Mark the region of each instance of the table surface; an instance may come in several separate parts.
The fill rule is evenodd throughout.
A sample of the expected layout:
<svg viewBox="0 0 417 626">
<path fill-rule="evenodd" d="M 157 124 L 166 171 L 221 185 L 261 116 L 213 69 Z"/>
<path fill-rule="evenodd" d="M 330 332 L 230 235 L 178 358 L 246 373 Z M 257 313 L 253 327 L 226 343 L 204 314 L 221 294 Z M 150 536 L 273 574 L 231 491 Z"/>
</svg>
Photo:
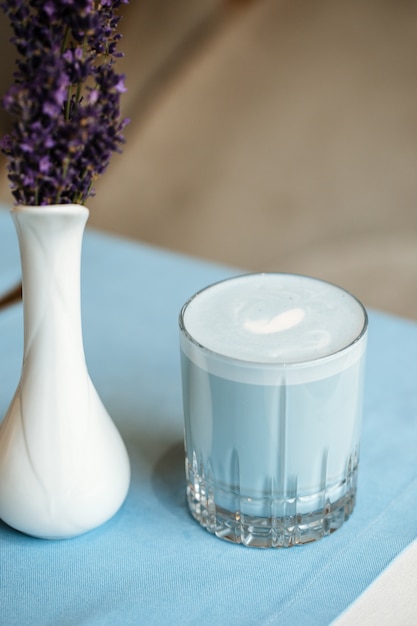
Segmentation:
<svg viewBox="0 0 417 626">
<path fill-rule="evenodd" d="M 358 497 L 353 516 L 338 532 L 316 543 L 282 550 L 250 549 L 221 541 L 203 530 L 190 516 L 186 508 L 182 434 L 183 430 L 177 320 L 181 305 L 193 293 L 209 283 L 239 273 L 235 270 L 88 230 L 84 239 L 82 267 L 82 312 L 85 352 L 91 378 L 126 442 L 132 465 L 132 483 L 126 502 L 116 516 L 100 528 L 73 540 L 47 541 L 24 536 L 0 522 L 0 623 L 9 626 L 64 625 L 193 624 L 239 625 L 268 624 L 328 624 L 346 609 L 417 535 L 417 387 L 416 382 L 417 324 L 371 310 Z M 23 347 L 21 303 L 0 311 L 0 416 L 5 413 L 19 379 Z M 0 211 L 0 293 L 15 285 L 20 275 L 17 242 L 11 218 L 5 210 Z"/>
</svg>

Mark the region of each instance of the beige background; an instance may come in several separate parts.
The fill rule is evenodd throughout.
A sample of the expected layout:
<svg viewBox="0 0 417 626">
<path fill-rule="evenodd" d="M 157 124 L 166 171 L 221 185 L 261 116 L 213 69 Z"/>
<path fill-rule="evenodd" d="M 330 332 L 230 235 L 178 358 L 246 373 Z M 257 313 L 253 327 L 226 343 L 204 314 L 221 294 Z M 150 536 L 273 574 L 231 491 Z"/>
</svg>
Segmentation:
<svg viewBox="0 0 417 626">
<path fill-rule="evenodd" d="M 255 0 L 251 2 L 132 0 L 126 11 L 122 26 L 126 56 L 119 67 L 126 72 L 129 90 L 123 102 L 123 112 L 133 120 L 126 132 L 128 141 L 122 156 L 115 156 L 106 175 L 98 183 L 96 197 L 90 201 L 91 225 L 175 250 L 253 270 L 293 271 L 312 274 L 337 282 L 351 290 L 368 305 L 417 319 L 417 104 L 417 3 L 409 0 Z M 4 175 L 0 185 L 0 198 L 11 202 Z M 2 87 L 9 71 L 2 63 Z"/>
</svg>

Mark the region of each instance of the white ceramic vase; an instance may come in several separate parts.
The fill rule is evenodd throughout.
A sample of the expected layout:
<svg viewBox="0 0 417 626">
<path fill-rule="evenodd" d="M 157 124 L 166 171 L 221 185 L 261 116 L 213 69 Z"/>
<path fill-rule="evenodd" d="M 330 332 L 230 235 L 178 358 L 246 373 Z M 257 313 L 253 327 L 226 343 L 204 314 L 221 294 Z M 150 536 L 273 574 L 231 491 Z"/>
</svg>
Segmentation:
<svg viewBox="0 0 417 626">
<path fill-rule="evenodd" d="M 89 211 L 81 205 L 58 205 L 43 207 L 17 207 L 11 211 L 18 235 L 22 267 L 24 319 L 24 353 L 21 377 L 17 390 L 0 428 L 0 518 L 11 527 L 33 536 L 52 539 L 73 537 L 97 527 L 113 516 L 123 503 L 129 487 L 130 467 L 128 456 L 120 435 L 98 396 L 87 370 L 83 347 L 80 300 L 80 271 L 82 239 Z"/>
</svg>

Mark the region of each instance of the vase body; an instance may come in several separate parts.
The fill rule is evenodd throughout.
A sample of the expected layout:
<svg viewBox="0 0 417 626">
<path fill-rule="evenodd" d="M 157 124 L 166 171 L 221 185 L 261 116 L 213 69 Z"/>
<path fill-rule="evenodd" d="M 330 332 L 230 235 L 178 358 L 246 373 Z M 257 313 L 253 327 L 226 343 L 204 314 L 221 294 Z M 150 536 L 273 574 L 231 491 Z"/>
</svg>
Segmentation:
<svg viewBox="0 0 417 626">
<path fill-rule="evenodd" d="M 80 270 L 82 239 L 89 211 L 80 205 L 58 205 L 45 207 L 17 207 L 11 211 L 19 241 L 22 269 L 24 320 L 24 352 L 21 376 L 16 392 L 0 428 L 0 518 L 10 526 L 27 534 L 44 538 L 61 538 L 72 537 L 97 527 L 113 516 L 123 503 L 129 487 L 130 467 L 128 456 L 120 435 L 98 396 L 88 373 L 83 348 L 80 299 Z"/>
</svg>

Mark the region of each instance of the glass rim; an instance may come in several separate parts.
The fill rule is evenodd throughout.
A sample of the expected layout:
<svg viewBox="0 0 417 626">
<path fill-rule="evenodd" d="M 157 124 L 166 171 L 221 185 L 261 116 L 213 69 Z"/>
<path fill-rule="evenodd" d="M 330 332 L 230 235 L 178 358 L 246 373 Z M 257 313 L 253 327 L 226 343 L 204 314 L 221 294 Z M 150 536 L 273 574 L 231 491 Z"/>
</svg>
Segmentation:
<svg viewBox="0 0 417 626">
<path fill-rule="evenodd" d="M 286 369 L 295 369 L 323 363 L 330 361 L 347 352 L 360 342 L 365 336 L 367 332 L 369 320 L 367 310 L 361 301 L 348 290 L 333 282 L 305 274 L 286 272 L 247 272 L 216 281 L 207 285 L 193 294 L 183 305 L 180 310 L 178 321 L 180 331 L 183 337 L 201 351 L 212 358 L 240 366 L 240 367 L 274 369 L 284 368 Z M 342 347 L 328 354 L 311 359 L 292 362 L 276 361 L 277 362 L 249 360 L 231 356 L 211 349 L 197 341 L 187 330 L 184 317 L 187 309 L 192 302 L 203 293 L 216 286 L 224 283 L 255 276 L 283 276 L 305 278 L 318 282 L 332 286 L 343 292 L 355 301 L 359 306 L 363 314 L 363 325 L 360 331 L 354 339 Z"/>
</svg>

